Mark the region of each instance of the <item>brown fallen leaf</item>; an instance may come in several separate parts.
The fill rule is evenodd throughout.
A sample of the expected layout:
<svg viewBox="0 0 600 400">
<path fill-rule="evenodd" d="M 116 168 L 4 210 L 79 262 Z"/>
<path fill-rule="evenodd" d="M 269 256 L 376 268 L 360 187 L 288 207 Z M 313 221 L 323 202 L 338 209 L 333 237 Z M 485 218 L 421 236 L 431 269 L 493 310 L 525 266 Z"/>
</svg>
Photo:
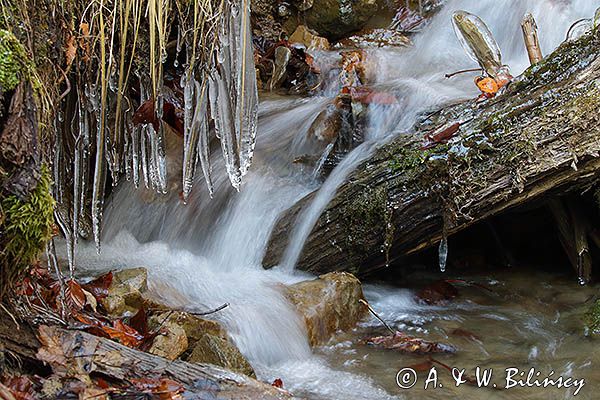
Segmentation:
<svg viewBox="0 0 600 400">
<path fill-rule="evenodd" d="M 385 348 L 386 349 L 395 350 L 407 353 L 416 354 L 443 353 L 455 353 L 455 348 L 449 345 L 441 343 L 428 341 L 424 339 L 412 337 L 398 331 L 393 335 L 381 336 L 369 338 L 364 342 L 367 344 Z"/>
<path fill-rule="evenodd" d="M 434 147 L 440 143 L 446 143 L 447 141 L 458 133 L 460 126 L 460 122 L 454 122 L 443 126 L 433 132 L 428 133 L 424 136 L 427 141 L 422 148 L 427 149 Z"/>
<path fill-rule="evenodd" d="M 108 296 L 108 290 L 113 280 L 113 275 L 111 270 L 109 272 L 81 286 L 95 296 L 98 301 Z"/>
<path fill-rule="evenodd" d="M 65 43 L 65 59 L 67 68 L 72 64 L 76 56 L 77 48 L 77 44 L 75 36 L 71 35 L 69 35 L 66 40 Z"/>
<path fill-rule="evenodd" d="M 86 296 L 80 285 L 75 280 L 71 279 L 66 281 L 65 290 L 65 304 L 70 311 L 81 311 L 85 307 L 86 303 Z"/>
<path fill-rule="evenodd" d="M 279 378 L 277 378 L 273 381 L 272 386 L 279 388 L 283 388 L 283 381 Z"/>
<path fill-rule="evenodd" d="M 13 376 L 2 380 L 2 384 L 9 390 L 15 400 L 36 400 L 37 398 L 33 383 L 27 376 Z"/>
<path fill-rule="evenodd" d="M 159 399 L 164 400 L 173 400 L 182 398 L 181 394 L 184 392 L 183 386 L 179 383 L 173 380 L 166 378 L 138 378 L 130 380 L 134 387 L 143 393 L 146 393 L 158 396 Z"/>
</svg>

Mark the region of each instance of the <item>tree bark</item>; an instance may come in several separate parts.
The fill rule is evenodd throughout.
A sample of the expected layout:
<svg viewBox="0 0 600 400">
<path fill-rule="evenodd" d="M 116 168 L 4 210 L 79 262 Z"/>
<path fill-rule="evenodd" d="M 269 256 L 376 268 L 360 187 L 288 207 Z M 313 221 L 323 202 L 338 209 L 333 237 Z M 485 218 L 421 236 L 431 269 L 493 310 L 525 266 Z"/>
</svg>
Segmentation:
<svg viewBox="0 0 600 400">
<path fill-rule="evenodd" d="M 599 124 L 600 84 L 600 35 L 597 30 L 573 42 L 565 42 L 552 54 L 517 78 L 497 97 L 482 103 L 471 101 L 446 107 L 415 126 L 412 134 L 402 135 L 382 147 L 351 174 L 321 215 L 306 241 L 296 267 L 302 270 L 318 273 L 341 270 L 363 275 L 385 266 L 391 261 L 438 244 L 444 234 L 451 235 L 479 221 L 516 206 L 553 194 L 566 193 L 597 182 L 600 163 L 600 129 Z M 312 193 L 287 211 L 277 222 L 270 239 L 263 264 L 267 268 L 277 264 L 286 248 L 288 236 L 295 224 L 298 212 L 311 201 Z M 423 150 L 423 135 L 431 137 L 458 122 L 459 130 L 447 145 L 440 144 L 430 150 Z"/>
</svg>

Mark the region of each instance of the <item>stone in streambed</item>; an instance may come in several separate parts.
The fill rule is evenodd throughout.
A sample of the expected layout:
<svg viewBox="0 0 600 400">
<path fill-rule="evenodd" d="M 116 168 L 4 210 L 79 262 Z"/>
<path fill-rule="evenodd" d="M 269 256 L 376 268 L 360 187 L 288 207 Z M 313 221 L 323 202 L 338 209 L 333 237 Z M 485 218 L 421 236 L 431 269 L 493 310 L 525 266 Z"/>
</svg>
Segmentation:
<svg viewBox="0 0 600 400">
<path fill-rule="evenodd" d="M 149 353 L 163 357 L 170 360 L 175 360 L 185 352 L 189 346 L 188 338 L 184 329 L 177 322 L 172 320 L 168 317 L 168 313 L 164 313 L 150 318 L 149 323 L 150 329 L 157 329 L 160 325 L 160 332 L 154 339 L 151 346 L 148 350 Z"/>
<path fill-rule="evenodd" d="M 289 42 L 294 43 L 298 43 L 303 45 L 309 50 L 329 50 L 330 46 L 329 42 L 326 38 L 319 36 L 316 32 L 309 29 L 303 25 L 299 25 L 289 38 Z"/>
<path fill-rule="evenodd" d="M 304 319 L 308 334 L 309 342 L 313 346 L 326 342 L 338 331 L 344 331 L 352 328 L 365 316 L 367 309 L 358 301 L 364 298 L 360 281 L 354 275 L 343 272 L 333 272 L 321 276 L 316 279 L 295 284 L 285 288 L 285 295 L 296 308 Z"/>
<path fill-rule="evenodd" d="M 224 336 L 205 333 L 196 343 L 191 353 L 185 361 L 195 363 L 205 363 L 217 365 L 252 377 L 256 377 L 253 368 L 241 353 L 237 347 L 233 344 Z"/>
<path fill-rule="evenodd" d="M 142 267 L 129 269 L 114 272 L 112 282 L 108 290 L 108 294 L 105 298 L 101 299 L 101 303 L 109 315 L 115 317 L 121 317 L 128 314 L 132 315 L 136 313 L 143 304 L 143 294 L 147 289 L 147 270 Z"/>
<path fill-rule="evenodd" d="M 168 311 L 149 317 L 149 327 L 152 331 L 160 326 L 164 334 L 156 337 L 149 350 L 150 353 L 155 354 L 173 360 L 181 356 L 186 361 L 194 363 L 205 363 L 219 366 L 254 377 L 254 371 L 249 363 L 234 344 L 229 341 L 226 332 L 218 322 L 202 319 L 185 312 L 175 311 Z"/>
<path fill-rule="evenodd" d="M 334 0 L 314 0 L 313 6 L 304 13 L 305 19 L 308 27 L 315 30 L 321 35 L 331 39 L 337 39 L 342 37 L 348 33 L 360 30 L 366 23 L 378 11 L 378 5 L 376 0 L 356 0 L 352 1 Z"/>
</svg>

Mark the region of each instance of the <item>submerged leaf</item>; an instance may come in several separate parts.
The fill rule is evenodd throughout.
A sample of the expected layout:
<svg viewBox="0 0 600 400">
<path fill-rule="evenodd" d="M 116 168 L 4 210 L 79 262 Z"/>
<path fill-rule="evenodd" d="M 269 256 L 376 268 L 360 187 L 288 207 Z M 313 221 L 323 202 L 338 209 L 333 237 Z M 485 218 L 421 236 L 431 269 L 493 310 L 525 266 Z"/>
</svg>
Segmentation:
<svg viewBox="0 0 600 400">
<path fill-rule="evenodd" d="M 366 344 L 382 347 L 386 349 L 395 350 L 407 353 L 416 354 L 443 353 L 452 353 L 456 351 L 455 348 L 449 345 L 435 342 L 431 342 L 424 339 L 411 337 L 398 331 L 393 335 L 373 337 L 366 340 Z"/>
</svg>

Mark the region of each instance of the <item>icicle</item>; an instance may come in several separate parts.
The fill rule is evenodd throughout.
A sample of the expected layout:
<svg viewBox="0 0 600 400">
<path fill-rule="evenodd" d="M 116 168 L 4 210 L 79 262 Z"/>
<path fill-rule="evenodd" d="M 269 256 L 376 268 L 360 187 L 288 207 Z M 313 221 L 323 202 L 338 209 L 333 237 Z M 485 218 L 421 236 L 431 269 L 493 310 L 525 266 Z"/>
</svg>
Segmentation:
<svg viewBox="0 0 600 400">
<path fill-rule="evenodd" d="M 74 248 L 74 242 L 72 230 L 72 226 L 70 223 L 70 210 L 73 206 L 72 200 L 68 192 L 68 188 L 70 171 L 70 160 L 69 155 L 65 153 L 64 136 L 66 135 L 65 130 L 64 118 L 60 110 L 55 122 L 56 126 L 56 132 L 54 162 L 54 197 L 57 202 L 54 211 L 55 218 L 65 237 L 67 249 L 67 256 L 70 269 L 73 270 Z"/>
<path fill-rule="evenodd" d="M 66 244 L 67 250 L 67 257 L 69 266 L 70 276 L 72 277 L 74 273 L 74 241 L 72 227 L 70 223 L 69 215 L 69 211 L 63 204 L 58 204 L 55 208 L 54 213 L 55 219 L 65 237 Z"/>
<path fill-rule="evenodd" d="M 575 40 L 591 31 L 594 25 L 594 21 L 591 19 L 581 19 L 573 24 L 568 31 L 566 40 L 571 41 Z"/>
<path fill-rule="evenodd" d="M 444 233 L 444 235 L 440 242 L 438 251 L 439 255 L 439 264 L 440 272 L 445 272 L 446 268 L 448 251 L 448 247 L 447 238 Z"/>
<path fill-rule="evenodd" d="M 196 109 L 194 115 L 194 123 L 193 127 L 198 133 L 198 148 L 197 153 L 206 182 L 210 197 L 212 198 L 213 194 L 213 187 L 211 175 L 210 154 L 209 131 L 207 112 L 208 94 L 206 89 L 207 85 L 206 81 L 202 86 L 195 80 L 196 100 Z"/>
<path fill-rule="evenodd" d="M 240 173 L 243 177 L 247 172 L 251 164 L 256 140 L 258 104 L 258 95 L 256 79 L 256 74 L 254 62 L 254 54 L 250 22 L 250 0 L 242 0 L 242 9 L 240 14 L 238 9 L 238 14 L 235 18 L 239 18 L 239 36 L 240 42 L 236 48 L 238 49 L 238 58 L 235 63 L 239 75 L 236 89 L 237 95 L 236 99 L 237 103 L 236 108 L 236 131 L 238 132 L 240 144 L 239 147 Z"/>
<path fill-rule="evenodd" d="M 124 164 L 126 179 L 127 181 L 131 181 L 133 172 L 132 167 L 132 157 L 133 159 L 132 151 L 131 136 L 124 133 L 124 150 L 125 160 Z"/>
<path fill-rule="evenodd" d="M 182 41 L 181 25 L 178 25 L 177 28 L 176 50 L 176 51 L 174 63 L 174 67 L 177 68 L 179 67 L 179 61 L 178 59 L 182 49 L 182 45 L 183 39 Z"/>
<path fill-rule="evenodd" d="M 209 84 L 210 89 L 209 93 L 211 108 L 211 115 L 215 123 L 215 131 L 220 140 L 227 171 L 231 184 L 238 192 L 241 182 L 240 163 L 237 140 L 235 132 L 235 124 L 231 110 L 231 99 L 225 86 L 225 82 L 216 72 L 211 75 Z"/>
<path fill-rule="evenodd" d="M 156 100 L 155 107 L 156 117 L 159 122 L 158 129 L 152 136 L 153 156 L 156 168 L 156 188 L 159 193 L 166 194 L 167 192 L 167 171 L 166 148 L 164 125 L 162 122 L 163 110 L 163 98 L 160 94 Z"/>
<path fill-rule="evenodd" d="M 194 177 L 197 158 L 197 140 L 196 136 L 197 130 L 192 129 L 194 112 L 193 106 L 195 81 L 192 76 L 192 71 L 189 67 L 182 79 L 182 86 L 184 90 L 184 135 L 183 158 L 182 184 L 183 200 L 186 203 L 192 187 Z"/>
<path fill-rule="evenodd" d="M 137 126 L 133 127 L 133 125 L 129 130 L 131 137 L 131 150 L 132 176 L 133 182 L 136 188 L 139 188 L 140 177 L 139 173 L 140 169 L 140 134 L 141 128 Z"/>
<path fill-rule="evenodd" d="M 97 110 L 97 123 L 96 148 L 92 194 L 91 214 L 92 220 L 93 234 L 98 254 L 100 253 L 101 226 L 104 202 L 104 191 L 106 180 L 106 170 L 105 153 L 106 139 L 105 116 L 100 114 L 106 110 Z"/>
<path fill-rule="evenodd" d="M 210 167 L 207 116 L 207 81 L 202 85 L 196 80 L 189 76 L 184 85 L 185 114 L 189 119 L 189 124 L 185 123 L 184 140 L 183 189 L 183 198 L 186 203 L 192 187 L 197 162 L 199 159 L 211 198 L 213 193 Z M 195 100 L 196 106 L 193 110 L 193 99 L 195 93 Z M 191 115 L 187 115 L 188 111 Z"/>
<path fill-rule="evenodd" d="M 589 261 L 589 253 L 587 248 L 582 248 L 577 255 L 577 266 L 578 282 L 581 286 L 585 286 L 589 283 L 589 279 L 586 275 L 585 266 L 587 256 Z"/>
<path fill-rule="evenodd" d="M 158 169 L 156 157 L 157 153 L 156 144 L 157 143 L 155 130 L 151 124 L 147 124 L 145 127 L 146 136 L 146 140 L 149 147 L 147 150 L 148 162 L 148 173 L 150 186 L 155 192 L 158 188 Z"/>
<path fill-rule="evenodd" d="M 106 179 L 106 167 L 104 158 L 105 142 L 105 133 L 103 128 L 103 124 L 99 124 L 96 142 L 96 153 L 92 194 L 92 206 L 91 213 L 94 238 L 98 254 L 100 253 L 100 244 L 101 228 L 104 200 L 104 190 Z"/>
<path fill-rule="evenodd" d="M 85 106 L 86 100 L 85 96 L 82 90 L 78 90 L 77 108 L 78 122 L 78 134 L 75 143 L 74 170 L 73 179 L 73 197 L 72 220 L 73 249 L 75 249 L 77 244 L 80 231 L 79 226 L 79 222 L 80 216 L 83 216 L 85 212 L 86 191 L 86 182 L 88 174 L 90 135 L 90 129 L 89 114 Z M 74 271 L 74 265 L 69 264 L 72 272 Z M 74 260 L 74 253 L 71 259 Z"/>
<path fill-rule="evenodd" d="M 455 33 L 459 40 L 463 48 L 470 58 L 477 62 L 490 76 L 495 78 L 498 70 L 502 67 L 501 53 L 498 45 L 492 34 L 486 24 L 476 15 L 463 11 L 457 11 L 453 13 L 452 21 Z"/>
<path fill-rule="evenodd" d="M 144 180 L 144 185 L 148 190 L 151 186 L 150 169 L 151 169 L 149 159 L 150 151 L 148 150 L 149 134 L 149 126 L 143 126 L 140 130 L 140 150 L 142 175 Z"/>
</svg>

